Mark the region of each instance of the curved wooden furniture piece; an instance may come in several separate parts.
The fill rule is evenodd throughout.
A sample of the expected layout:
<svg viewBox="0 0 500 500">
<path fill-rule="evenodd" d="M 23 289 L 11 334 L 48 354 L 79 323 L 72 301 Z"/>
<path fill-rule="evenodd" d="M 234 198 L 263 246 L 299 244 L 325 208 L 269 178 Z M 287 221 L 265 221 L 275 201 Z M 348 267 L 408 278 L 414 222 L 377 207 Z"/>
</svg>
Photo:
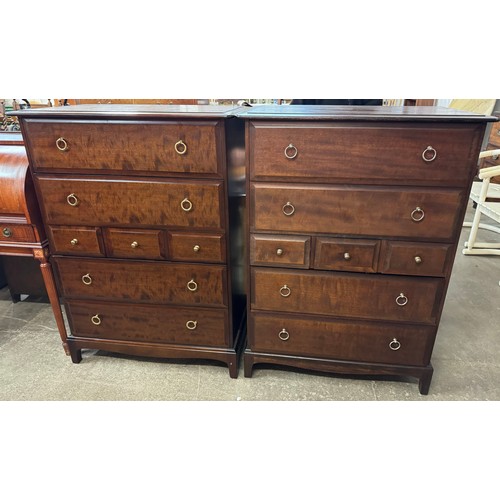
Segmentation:
<svg viewBox="0 0 500 500">
<path fill-rule="evenodd" d="M 65 352 L 69 355 L 65 325 L 56 289 L 51 265 L 49 261 L 48 241 L 43 227 L 31 175 L 28 168 L 28 160 L 21 134 L 9 133 L 2 133 L 0 137 L 0 255 L 33 257 L 39 261 L 43 278 Z"/>
</svg>

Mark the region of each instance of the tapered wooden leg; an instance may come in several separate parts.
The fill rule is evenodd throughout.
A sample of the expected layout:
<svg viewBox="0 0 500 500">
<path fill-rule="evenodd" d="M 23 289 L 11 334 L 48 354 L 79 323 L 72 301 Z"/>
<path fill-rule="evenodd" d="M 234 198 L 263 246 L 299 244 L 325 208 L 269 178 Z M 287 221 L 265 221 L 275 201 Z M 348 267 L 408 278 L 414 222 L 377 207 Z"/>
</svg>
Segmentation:
<svg viewBox="0 0 500 500">
<path fill-rule="evenodd" d="M 72 362 L 76 364 L 80 363 L 82 360 L 82 350 L 76 347 L 74 343 L 70 341 L 68 344 L 69 346 L 69 353 L 71 357 Z"/>
<path fill-rule="evenodd" d="M 419 382 L 419 390 L 420 394 L 424 395 L 428 395 L 431 382 L 433 374 L 433 369 L 431 365 L 429 365 L 429 366 L 425 373 L 420 377 Z"/>
<path fill-rule="evenodd" d="M 228 362 L 228 366 L 229 370 L 230 378 L 237 378 L 238 376 L 238 367 L 239 369 L 238 362 L 238 355 L 233 355 L 235 356 L 231 356 Z"/>
<path fill-rule="evenodd" d="M 253 365 L 253 356 L 249 354 L 245 353 L 243 354 L 244 360 L 244 375 L 247 379 L 252 377 Z"/>
<path fill-rule="evenodd" d="M 45 251 L 41 250 L 40 251 L 34 250 L 35 257 L 40 261 L 40 266 L 44 282 L 55 319 L 64 350 L 67 355 L 71 355 L 67 341 L 67 333 L 56 287 L 53 275 L 52 267 L 48 259 Z"/>
</svg>

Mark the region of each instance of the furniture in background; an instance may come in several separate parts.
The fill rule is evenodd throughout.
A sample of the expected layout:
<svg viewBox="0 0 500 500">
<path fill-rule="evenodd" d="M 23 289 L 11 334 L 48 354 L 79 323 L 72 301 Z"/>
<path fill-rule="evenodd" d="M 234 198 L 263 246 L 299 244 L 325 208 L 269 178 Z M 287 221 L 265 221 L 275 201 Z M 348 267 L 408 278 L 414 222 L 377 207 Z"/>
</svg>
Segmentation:
<svg viewBox="0 0 500 500">
<path fill-rule="evenodd" d="M 31 175 L 28 166 L 28 160 L 21 134 L 3 133 L 0 138 L 0 256 L 15 256 L 34 257 L 39 263 L 47 294 L 50 301 L 64 349 L 69 354 L 66 338 L 66 331 L 63 317 L 56 289 L 49 257 L 47 237 L 42 223 Z M 22 293 L 29 293 L 29 290 L 22 290 L 27 284 L 25 279 L 11 270 L 11 285 L 14 291 L 13 298 Z M 36 276 L 29 288 L 41 288 L 36 283 Z"/>
<path fill-rule="evenodd" d="M 160 358 L 196 358 L 216 360 L 227 364 L 231 378 L 237 378 L 239 352 L 244 332 L 244 311 L 241 227 L 244 182 L 244 132 L 242 123 L 231 117 L 232 107 L 205 106 L 119 105 L 56 106 L 45 110 L 26 110 L 15 112 L 19 117 L 52 254 L 60 294 L 63 298 L 71 331 L 67 341 L 73 362 L 81 362 L 83 349 L 97 349 L 112 352 Z"/>
<path fill-rule="evenodd" d="M 465 243 L 466 248 L 462 251 L 464 255 L 500 255 L 500 243 L 486 242 L 477 242 L 478 229 L 482 229 L 491 231 L 500 235 L 500 191 L 500 185 L 492 182 L 495 176 L 500 176 L 500 164 L 495 165 L 481 168 L 479 172 L 479 178 L 482 181 L 473 182 L 470 194 L 470 198 L 474 205 L 474 217 L 472 223 L 468 222 L 464 222 L 463 227 L 472 227 L 468 239 Z M 494 149 L 480 152 L 480 159 L 493 158 L 499 159 L 500 149 Z M 481 216 L 488 218 L 497 225 L 480 223 Z"/>
<path fill-rule="evenodd" d="M 255 364 L 268 363 L 321 371 L 350 374 L 411 376 L 418 378 L 420 392 L 427 395 L 433 372 L 431 358 L 477 160 L 487 122 L 495 118 L 444 108 L 413 108 L 411 113 L 404 107 L 363 107 L 354 111 L 346 107 L 294 106 L 268 107 L 263 106 L 239 111 L 238 116 L 246 120 L 248 187 L 248 256 L 248 345 L 244 352 L 244 375 L 250 378 Z"/>
<path fill-rule="evenodd" d="M 486 146 L 484 151 L 489 151 L 496 150 L 500 149 L 500 120 L 491 125 L 491 127 Z M 500 156 L 498 153 L 495 153 L 491 155 L 483 155 L 480 160 L 479 165 L 479 169 L 487 168 L 493 166 L 498 165 Z M 490 178 L 490 182 L 496 184 L 500 184 L 500 176 L 497 175 Z M 500 118 L 500 113 L 496 112 L 492 114 L 498 118 Z"/>
</svg>

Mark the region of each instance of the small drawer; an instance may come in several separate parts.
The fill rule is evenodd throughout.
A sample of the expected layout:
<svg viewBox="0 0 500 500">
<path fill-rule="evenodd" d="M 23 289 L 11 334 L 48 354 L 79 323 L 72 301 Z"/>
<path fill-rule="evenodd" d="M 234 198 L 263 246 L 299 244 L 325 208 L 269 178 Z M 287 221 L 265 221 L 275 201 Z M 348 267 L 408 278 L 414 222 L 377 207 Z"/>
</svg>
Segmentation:
<svg viewBox="0 0 500 500">
<path fill-rule="evenodd" d="M 228 345 L 227 334 L 228 328 L 227 309 L 194 308 L 150 305 L 142 304 L 125 304 L 95 301 L 75 301 L 71 300 L 66 303 L 73 335 L 77 337 L 85 337 L 134 342 L 152 342 L 221 347 Z"/>
<path fill-rule="evenodd" d="M 36 237 L 32 226 L 28 225 L 18 224 L 4 224 L 0 224 L 0 242 L 36 242 Z"/>
<path fill-rule="evenodd" d="M 382 244 L 379 266 L 380 273 L 426 276 L 445 276 L 447 265 L 451 256 L 452 245 L 401 242 L 395 241 L 384 241 Z"/>
<path fill-rule="evenodd" d="M 380 242 L 374 240 L 325 238 L 319 237 L 316 240 L 316 244 L 314 260 L 314 269 L 337 270 L 376 273 L 380 246 Z"/>
<path fill-rule="evenodd" d="M 105 299 L 126 302 L 133 302 L 163 304 L 211 306 L 223 307 L 227 305 L 227 281 L 226 267 L 221 265 L 185 264 L 155 261 L 146 261 L 58 257 L 53 258 L 60 282 L 60 291 L 65 298 L 86 299 Z"/>
<path fill-rule="evenodd" d="M 201 234 L 169 232 L 168 236 L 169 256 L 170 260 L 177 261 L 208 262 L 222 263 L 226 262 L 226 257 L 225 240 L 224 235 Z"/>
<path fill-rule="evenodd" d="M 310 260 L 310 237 L 296 236 L 272 236 L 253 234 L 250 237 L 250 257 L 252 265 L 277 266 L 300 268 L 309 268 Z"/>
<path fill-rule="evenodd" d="M 106 238 L 106 244 L 108 251 L 108 255 L 112 257 L 123 258 L 132 258 L 163 259 L 164 257 L 162 250 L 162 231 L 156 230 L 131 230 L 109 228 L 105 230 Z"/>
<path fill-rule="evenodd" d="M 329 359 L 363 362 L 426 366 L 429 362 L 435 331 L 433 326 L 337 320 L 309 317 L 294 318 L 288 315 L 250 313 L 249 325 L 250 348 L 254 352 L 274 353 L 286 355 L 311 356 Z"/>
<path fill-rule="evenodd" d="M 74 168 L 90 172 L 108 171 L 123 172 L 128 174 L 133 172 L 187 174 L 219 175 L 219 146 L 223 130 L 216 121 L 180 122 L 129 122 L 109 120 L 97 121 L 73 122 L 62 120 L 51 120 L 25 119 L 24 125 L 34 169 L 38 171 L 67 171 Z"/>
<path fill-rule="evenodd" d="M 102 257 L 105 253 L 101 250 L 102 246 L 100 243 L 100 228 L 94 227 L 89 227 L 85 228 L 79 227 L 60 227 L 48 226 L 48 233 L 52 251 L 55 254 L 69 254 Z"/>
</svg>

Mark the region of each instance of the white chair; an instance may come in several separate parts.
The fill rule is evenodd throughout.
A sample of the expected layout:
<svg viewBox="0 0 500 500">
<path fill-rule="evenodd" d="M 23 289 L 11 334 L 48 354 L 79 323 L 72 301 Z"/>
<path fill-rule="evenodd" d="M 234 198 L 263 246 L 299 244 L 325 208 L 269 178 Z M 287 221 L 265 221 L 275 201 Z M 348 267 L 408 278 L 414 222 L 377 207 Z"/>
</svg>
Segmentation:
<svg viewBox="0 0 500 500">
<path fill-rule="evenodd" d="M 500 175 L 500 165 L 480 169 L 479 177 L 483 182 L 474 182 L 470 194 L 470 199 L 476 204 L 474 217 L 472 223 L 466 222 L 462 225 L 465 227 L 471 227 L 469 238 L 465 243 L 466 248 L 462 251 L 464 255 L 500 255 L 500 243 L 476 242 L 478 229 L 485 229 L 500 234 L 500 226 L 488 224 L 480 223 L 481 214 L 500 224 L 500 184 L 490 183 L 491 178 Z M 500 149 L 480 152 L 479 158 L 494 156 L 500 154 Z"/>
</svg>

